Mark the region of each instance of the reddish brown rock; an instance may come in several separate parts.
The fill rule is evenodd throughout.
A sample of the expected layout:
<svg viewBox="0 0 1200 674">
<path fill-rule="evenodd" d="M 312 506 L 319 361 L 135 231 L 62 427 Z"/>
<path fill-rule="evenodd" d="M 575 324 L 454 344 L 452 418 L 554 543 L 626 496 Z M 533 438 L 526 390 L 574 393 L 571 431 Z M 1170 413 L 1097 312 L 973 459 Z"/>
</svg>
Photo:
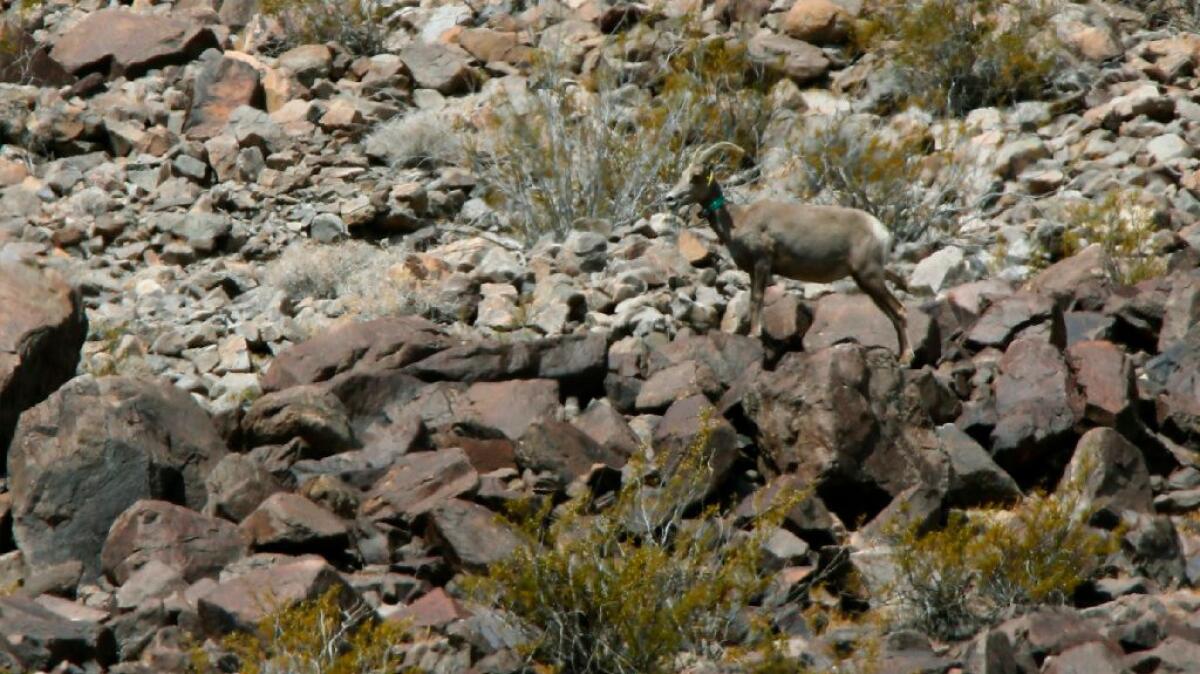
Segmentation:
<svg viewBox="0 0 1200 674">
<path fill-rule="evenodd" d="M 1071 345 L 1067 351 L 1067 360 L 1082 391 L 1085 404 L 1085 417 L 1097 425 L 1114 426 L 1137 413 L 1134 407 L 1137 401 L 1134 369 L 1123 351 L 1111 342 L 1103 341 L 1082 341 Z"/>
<path fill-rule="evenodd" d="M 736 433 L 731 424 L 717 413 L 710 401 L 702 396 L 693 396 L 673 403 L 655 428 L 652 443 L 655 452 L 666 457 L 663 475 L 673 475 L 685 460 L 696 460 L 687 453 L 701 437 L 703 433 L 707 433 L 707 443 L 700 449 L 704 475 L 697 475 L 697 493 L 690 496 L 697 501 L 712 495 L 728 476 L 738 453 Z"/>
<path fill-rule="evenodd" d="M 898 355 L 898 344 L 894 327 L 883 312 L 865 295 L 850 295 L 838 293 L 824 296 L 818 301 L 814 310 L 812 325 L 805 333 L 803 340 L 805 350 L 813 351 L 842 342 L 853 341 L 868 347 L 885 347 Z M 940 354 L 940 339 L 937 334 L 937 325 L 930 317 L 913 304 L 907 307 L 907 336 L 917 363 L 935 362 Z"/>
<path fill-rule="evenodd" d="M 392 619 L 406 621 L 416 628 L 438 628 L 458 620 L 470 617 L 471 613 L 462 606 L 457 600 L 450 596 L 441 588 L 435 588 L 412 603 L 393 614 Z"/>
<path fill-rule="evenodd" d="M 209 60 L 196 78 L 191 106 L 183 128 L 187 137 L 196 140 L 206 140 L 221 133 L 234 110 L 243 105 L 262 108 L 264 104 L 259 72 L 243 60 L 224 57 Z"/>
<path fill-rule="evenodd" d="M 118 585 L 124 584 L 131 574 L 153 560 L 177 569 L 184 580 L 192 582 L 204 577 L 215 577 L 223 567 L 246 554 L 246 546 L 234 525 L 225 520 L 213 518 L 164 501 L 144 500 L 135 503 L 118 517 L 108 532 L 101 554 L 102 570 Z"/>
<path fill-rule="evenodd" d="M 1018 335 L 1031 330 L 1043 336 L 1049 343 L 1060 347 L 1065 345 L 1065 325 L 1061 309 L 1048 297 L 1026 293 L 1019 293 L 999 300 L 987 308 L 966 334 L 967 347 L 978 350 L 990 347 L 1003 349 Z"/>
<path fill-rule="evenodd" d="M 68 29 L 56 42 L 49 55 L 70 73 L 81 76 L 90 72 L 99 72 L 114 77 L 121 75 L 133 78 L 153 68 L 188 62 L 207 49 L 218 47 L 216 38 L 210 29 L 176 16 L 162 16 L 136 13 L 123 8 L 105 8 L 91 13 Z"/>
<path fill-rule="evenodd" d="M 96 379 L 86 375 L 70 381 L 45 401 L 25 412 L 17 427 L 8 462 L 16 539 L 28 562 L 36 567 L 72 560 L 81 561 L 89 578 L 100 571 L 100 552 L 113 521 L 138 499 L 169 500 L 199 511 L 207 500 L 203 478 L 227 450 L 207 414 L 188 393 L 166 382 L 113 377 Z"/>
<path fill-rule="evenodd" d="M 1118 518 L 1122 511 L 1129 510 L 1145 513 L 1154 513 L 1153 498 L 1148 469 L 1142 452 L 1115 430 L 1108 428 L 1096 428 L 1087 432 L 1079 439 L 1072 457 L 1060 481 L 1060 489 L 1067 485 L 1078 490 L 1081 497 L 1080 507 L 1088 506 L 1109 511 Z"/>
<path fill-rule="evenodd" d="M 498 431 L 511 440 L 517 440 L 522 437 L 529 426 L 536 421 L 555 416 L 559 406 L 559 392 L 557 382 L 550 380 L 517 380 L 505 382 L 481 382 L 471 385 L 466 391 L 463 398 L 464 405 L 461 413 L 456 415 L 456 421 L 472 424 L 476 427 Z"/>
<path fill-rule="evenodd" d="M 605 449 L 621 457 L 629 457 L 640 451 L 641 443 L 622 415 L 605 399 L 597 399 L 572 423 Z"/>
<path fill-rule="evenodd" d="M 469 54 L 483 63 L 504 62 L 516 65 L 527 62 L 531 55 L 531 50 L 526 46 L 518 43 L 518 33 L 494 30 L 487 28 L 465 28 L 458 37 L 458 42 Z"/>
<path fill-rule="evenodd" d="M 642 385 L 636 397 L 635 406 L 637 410 L 659 412 L 675 401 L 697 395 L 703 395 L 713 399 L 719 397 L 723 390 L 723 384 L 705 363 L 689 360 L 658 370 Z"/>
<path fill-rule="evenodd" d="M 1088 304 L 1080 308 L 1095 308 L 1102 304 L 1111 292 L 1113 287 L 1112 279 L 1115 268 L 1114 263 L 1100 244 L 1092 244 L 1081 252 L 1057 262 L 1039 273 L 1026 284 L 1025 290 L 1052 298 L 1061 303 L 1072 302 Z"/>
<path fill-rule="evenodd" d="M 1066 459 L 1062 450 L 1064 444 L 1069 444 L 1076 425 L 1083 418 L 1084 402 L 1079 395 L 1066 363 L 1057 348 L 1043 341 L 1017 338 L 1007 349 L 999 364 L 999 374 L 994 385 L 996 410 L 998 421 L 991 434 L 993 456 L 997 462 L 1020 481 L 1047 470 L 1047 466 Z"/>
<path fill-rule="evenodd" d="M 278 562 L 220 582 L 197 599 L 197 608 L 201 625 L 208 635 L 218 636 L 234 630 L 254 630 L 262 618 L 298 601 L 315 599 L 333 587 L 339 587 L 339 599 L 346 607 L 361 600 L 336 570 L 322 559 L 312 555 Z"/>
<path fill-rule="evenodd" d="M 268 444 L 284 444 L 298 437 L 317 457 L 330 455 L 354 447 L 356 443 L 346 409 L 337 397 L 319 385 L 296 386 L 277 392 L 269 393 L 254 401 L 241 423 L 244 440 L 251 447 Z"/>
<path fill-rule="evenodd" d="M 588 474 L 595 464 L 601 464 L 619 470 L 624 463 L 624 457 L 605 448 L 570 423 L 554 421 L 543 421 L 532 424 L 522 437 L 517 449 L 517 456 L 520 466 L 537 471 L 553 472 L 564 486 Z"/>
<path fill-rule="evenodd" d="M 403 48 L 398 54 L 412 75 L 416 85 L 422 88 L 434 89 L 445 95 L 468 93 L 478 85 L 478 75 L 470 63 L 470 55 L 463 49 L 453 45 L 414 43 Z"/>
<path fill-rule="evenodd" d="M 449 448 L 433 452 L 418 452 L 401 457 L 392 469 L 373 486 L 361 508 L 363 515 L 373 519 L 401 519 L 410 521 L 449 500 L 474 491 L 479 485 L 478 475 L 461 448 Z"/>
<path fill-rule="evenodd" d="M 5 456 L 20 412 L 40 402 L 75 374 L 87 328 L 81 295 L 56 273 L 39 271 L 20 263 L 0 263 L 0 356 L 0 462 Z"/>
<path fill-rule="evenodd" d="M 434 508 L 427 516 L 429 535 L 455 563 L 465 569 L 477 571 L 485 569 L 488 565 L 503 560 L 512 554 L 521 543 L 516 534 L 498 520 L 497 514 L 478 504 L 458 499 L 452 499 Z"/>
<path fill-rule="evenodd" d="M 244 454 L 228 454 L 219 461 L 205 478 L 205 486 L 209 497 L 203 510 L 207 514 L 239 522 L 269 496 L 283 488 L 276 478 L 260 464 Z"/>
<path fill-rule="evenodd" d="M 239 527 L 241 533 L 251 545 L 260 550 L 291 551 L 328 549 L 337 552 L 346 544 L 349 528 L 340 518 L 299 494 L 280 492 L 269 497 L 252 513 L 244 519 Z"/>
<path fill-rule="evenodd" d="M 434 324 L 419 317 L 405 316 L 344 325 L 338 329 L 327 332 L 286 350 L 273 361 L 262 379 L 261 385 L 265 392 L 277 391 L 292 385 L 327 381 L 358 366 L 365 370 L 398 369 L 421 359 L 448 346 L 449 341 Z"/>
<path fill-rule="evenodd" d="M 786 292 L 778 285 L 767 289 L 762 317 L 763 337 L 789 350 L 794 350 L 802 345 L 804 337 L 812 326 L 813 320 L 812 312 L 794 294 Z"/>
<path fill-rule="evenodd" d="M 115 644 L 108 628 L 91 621 L 69 619 L 50 610 L 31 599 L 14 596 L 0 597 L 0 634 L 6 638 L 0 639 L 0 662 L 8 661 L 19 667 L 21 671 L 49 671 L 65 663 L 71 663 L 82 666 L 88 663 L 111 664 L 115 659 Z"/>
<path fill-rule="evenodd" d="M 806 42 L 818 44 L 831 44 L 843 42 L 848 35 L 852 24 L 852 16 L 843 7 L 830 0 L 795 0 L 789 11 L 785 14 L 781 23 L 781 28 L 787 35 Z"/>
</svg>

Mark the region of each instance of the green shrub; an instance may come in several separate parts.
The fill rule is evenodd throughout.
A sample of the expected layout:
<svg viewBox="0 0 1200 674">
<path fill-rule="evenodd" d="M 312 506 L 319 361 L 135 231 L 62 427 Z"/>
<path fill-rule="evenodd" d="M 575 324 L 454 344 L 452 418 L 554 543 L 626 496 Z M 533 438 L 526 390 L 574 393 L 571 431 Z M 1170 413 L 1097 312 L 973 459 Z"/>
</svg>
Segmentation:
<svg viewBox="0 0 1200 674">
<path fill-rule="evenodd" d="M 286 43 L 275 46 L 279 52 L 301 44 L 336 42 L 355 54 L 370 56 L 385 52 L 384 43 L 388 33 L 387 24 L 388 11 L 381 0 L 260 0 L 263 13 L 279 20 L 287 36 Z"/>
<path fill-rule="evenodd" d="M 898 240 L 909 241 L 919 239 L 928 232 L 951 231 L 961 209 L 958 191 L 962 178 L 950 151 L 932 151 L 927 147 L 932 144 L 925 134 L 902 134 L 881 125 L 878 119 L 868 115 L 842 115 L 827 118 L 809 117 L 791 145 L 796 149 L 801 195 L 807 200 L 863 209 L 878 218 Z M 951 166 L 950 175 L 938 175 L 937 167 Z"/>
<path fill-rule="evenodd" d="M 615 226 L 633 221 L 652 211 L 665 186 L 674 182 L 696 144 L 736 139 L 753 156 L 768 113 L 761 93 L 745 85 L 752 68 L 745 50 L 723 41 L 702 41 L 691 39 L 674 51 L 674 57 L 658 67 L 659 94 L 653 99 L 637 86 L 623 84 L 618 75 L 600 70 L 593 79 L 597 91 L 589 91 L 542 58 L 535 67 L 529 94 L 501 101 L 489 125 L 468 147 L 474 170 L 488 188 L 492 203 L 506 211 L 513 234 L 531 243 L 546 233 L 560 238 L 582 221 L 603 221 Z"/>
<path fill-rule="evenodd" d="M 253 632 L 234 632 L 220 640 L 219 649 L 237 659 L 239 674 L 395 674 L 420 674 L 416 668 L 403 669 L 395 648 L 411 640 L 406 623 L 378 620 L 373 609 L 363 604 L 346 607 L 340 597 L 340 587 L 334 586 L 315 599 L 282 606 L 265 616 Z M 195 674 L 223 671 L 202 648 L 192 650 L 192 669 Z"/>
<path fill-rule="evenodd" d="M 1138 189 L 1114 189 L 1106 193 L 1103 198 L 1081 201 L 1062 210 L 1064 228 L 1058 250 L 1052 252 L 1051 257 L 1058 258 L 1070 257 L 1093 243 L 1099 243 L 1115 263 L 1115 281 L 1128 285 L 1166 273 L 1166 261 L 1152 250 L 1152 237 L 1158 229 L 1154 209 L 1144 204 Z"/>
<path fill-rule="evenodd" d="M 861 50 L 882 46 L 895 67 L 909 102 L 946 114 L 959 116 L 981 106 L 1000 105 L 1043 96 L 1054 75 L 1066 65 L 1066 53 L 1047 23 L 1054 12 L 1051 0 L 1027 0 L 1013 4 L 992 0 L 883 0 L 870 18 L 858 24 L 855 38 Z"/>
<path fill-rule="evenodd" d="M 582 494 L 552 510 L 550 502 L 523 502 L 511 512 L 526 543 L 509 560 L 492 565 L 486 576 L 472 577 L 467 585 L 477 597 L 506 611 L 534 636 L 526 654 L 549 671 L 576 674 L 648 674 L 676 672 L 676 659 L 686 654 L 712 660 L 750 660 L 766 672 L 780 657 L 767 630 L 751 621 L 750 635 L 742 635 L 744 612 L 767 585 L 768 577 L 759 572 L 763 539 L 794 501 L 766 509 L 750 531 L 736 530 L 711 507 L 695 518 L 684 518 L 689 506 L 704 489 L 710 473 L 708 441 L 712 426 L 707 427 L 681 455 L 670 474 L 657 474 L 668 463 L 661 457 L 655 466 L 642 459 L 633 459 L 620 491 L 597 500 Z M 728 648 L 736 640 L 743 648 Z"/>
<path fill-rule="evenodd" d="M 979 627 L 994 623 L 1013 607 L 1070 602 L 1076 589 L 1096 571 L 1103 558 L 1115 551 L 1121 536 L 1096 530 L 1085 525 L 1091 512 L 1080 506 L 1078 486 L 1068 486 L 1051 495 L 1033 494 L 1023 499 L 1012 511 L 996 510 L 952 511 L 944 527 L 925 533 L 918 524 L 895 523 L 884 528 L 891 539 L 891 554 L 896 570 L 896 580 L 890 589 L 907 620 L 920 629 L 939 638 L 961 638 L 973 634 Z"/>
</svg>

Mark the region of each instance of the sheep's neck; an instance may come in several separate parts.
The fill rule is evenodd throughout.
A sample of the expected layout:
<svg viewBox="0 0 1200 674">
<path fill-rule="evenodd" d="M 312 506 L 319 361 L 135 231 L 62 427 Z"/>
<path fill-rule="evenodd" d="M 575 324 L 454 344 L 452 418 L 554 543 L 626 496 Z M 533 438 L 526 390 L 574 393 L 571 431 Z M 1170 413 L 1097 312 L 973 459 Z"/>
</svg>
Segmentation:
<svg viewBox="0 0 1200 674">
<path fill-rule="evenodd" d="M 702 209 L 703 216 L 723 244 L 729 248 L 733 242 L 732 238 L 733 222 L 732 216 L 725 203 L 725 197 L 718 186 L 715 192 L 716 196 L 707 204 Z"/>
</svg>

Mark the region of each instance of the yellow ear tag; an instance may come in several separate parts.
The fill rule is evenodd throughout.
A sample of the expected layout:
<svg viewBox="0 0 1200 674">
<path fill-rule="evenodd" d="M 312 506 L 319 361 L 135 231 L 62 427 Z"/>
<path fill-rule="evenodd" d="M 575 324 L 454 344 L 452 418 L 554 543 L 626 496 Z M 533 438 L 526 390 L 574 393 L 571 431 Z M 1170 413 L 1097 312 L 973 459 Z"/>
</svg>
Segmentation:
<svg viewBox="0 0 1200 674">
<path fill-rule="evenodd" d="M 709 171 L 707 179 L 708 185 L 712 185 L 715 179 L 715 172 L 711 171 Z"/>
</svg>

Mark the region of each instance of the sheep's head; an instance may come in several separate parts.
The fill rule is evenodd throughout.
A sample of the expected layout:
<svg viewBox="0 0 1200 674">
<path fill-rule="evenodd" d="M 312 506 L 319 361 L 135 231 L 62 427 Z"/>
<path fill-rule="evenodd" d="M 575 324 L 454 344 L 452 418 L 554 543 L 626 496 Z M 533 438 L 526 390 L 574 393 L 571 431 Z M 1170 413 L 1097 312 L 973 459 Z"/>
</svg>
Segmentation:
<svg viewBox="0 0 1200 674">
<path fill-rule="evenodd" d="M 717 160 L 720 153 L 727 150 L 741 156 L 745 151 L 735 144 L 728 142 L 719 142 L 699 150 L 695 153 L 676 184 L 664 197 L 664 201 L 670 208 L 681 208 L 694 203 L 707 204 L 721 194 L 716 180 Z"/>
</svg>

